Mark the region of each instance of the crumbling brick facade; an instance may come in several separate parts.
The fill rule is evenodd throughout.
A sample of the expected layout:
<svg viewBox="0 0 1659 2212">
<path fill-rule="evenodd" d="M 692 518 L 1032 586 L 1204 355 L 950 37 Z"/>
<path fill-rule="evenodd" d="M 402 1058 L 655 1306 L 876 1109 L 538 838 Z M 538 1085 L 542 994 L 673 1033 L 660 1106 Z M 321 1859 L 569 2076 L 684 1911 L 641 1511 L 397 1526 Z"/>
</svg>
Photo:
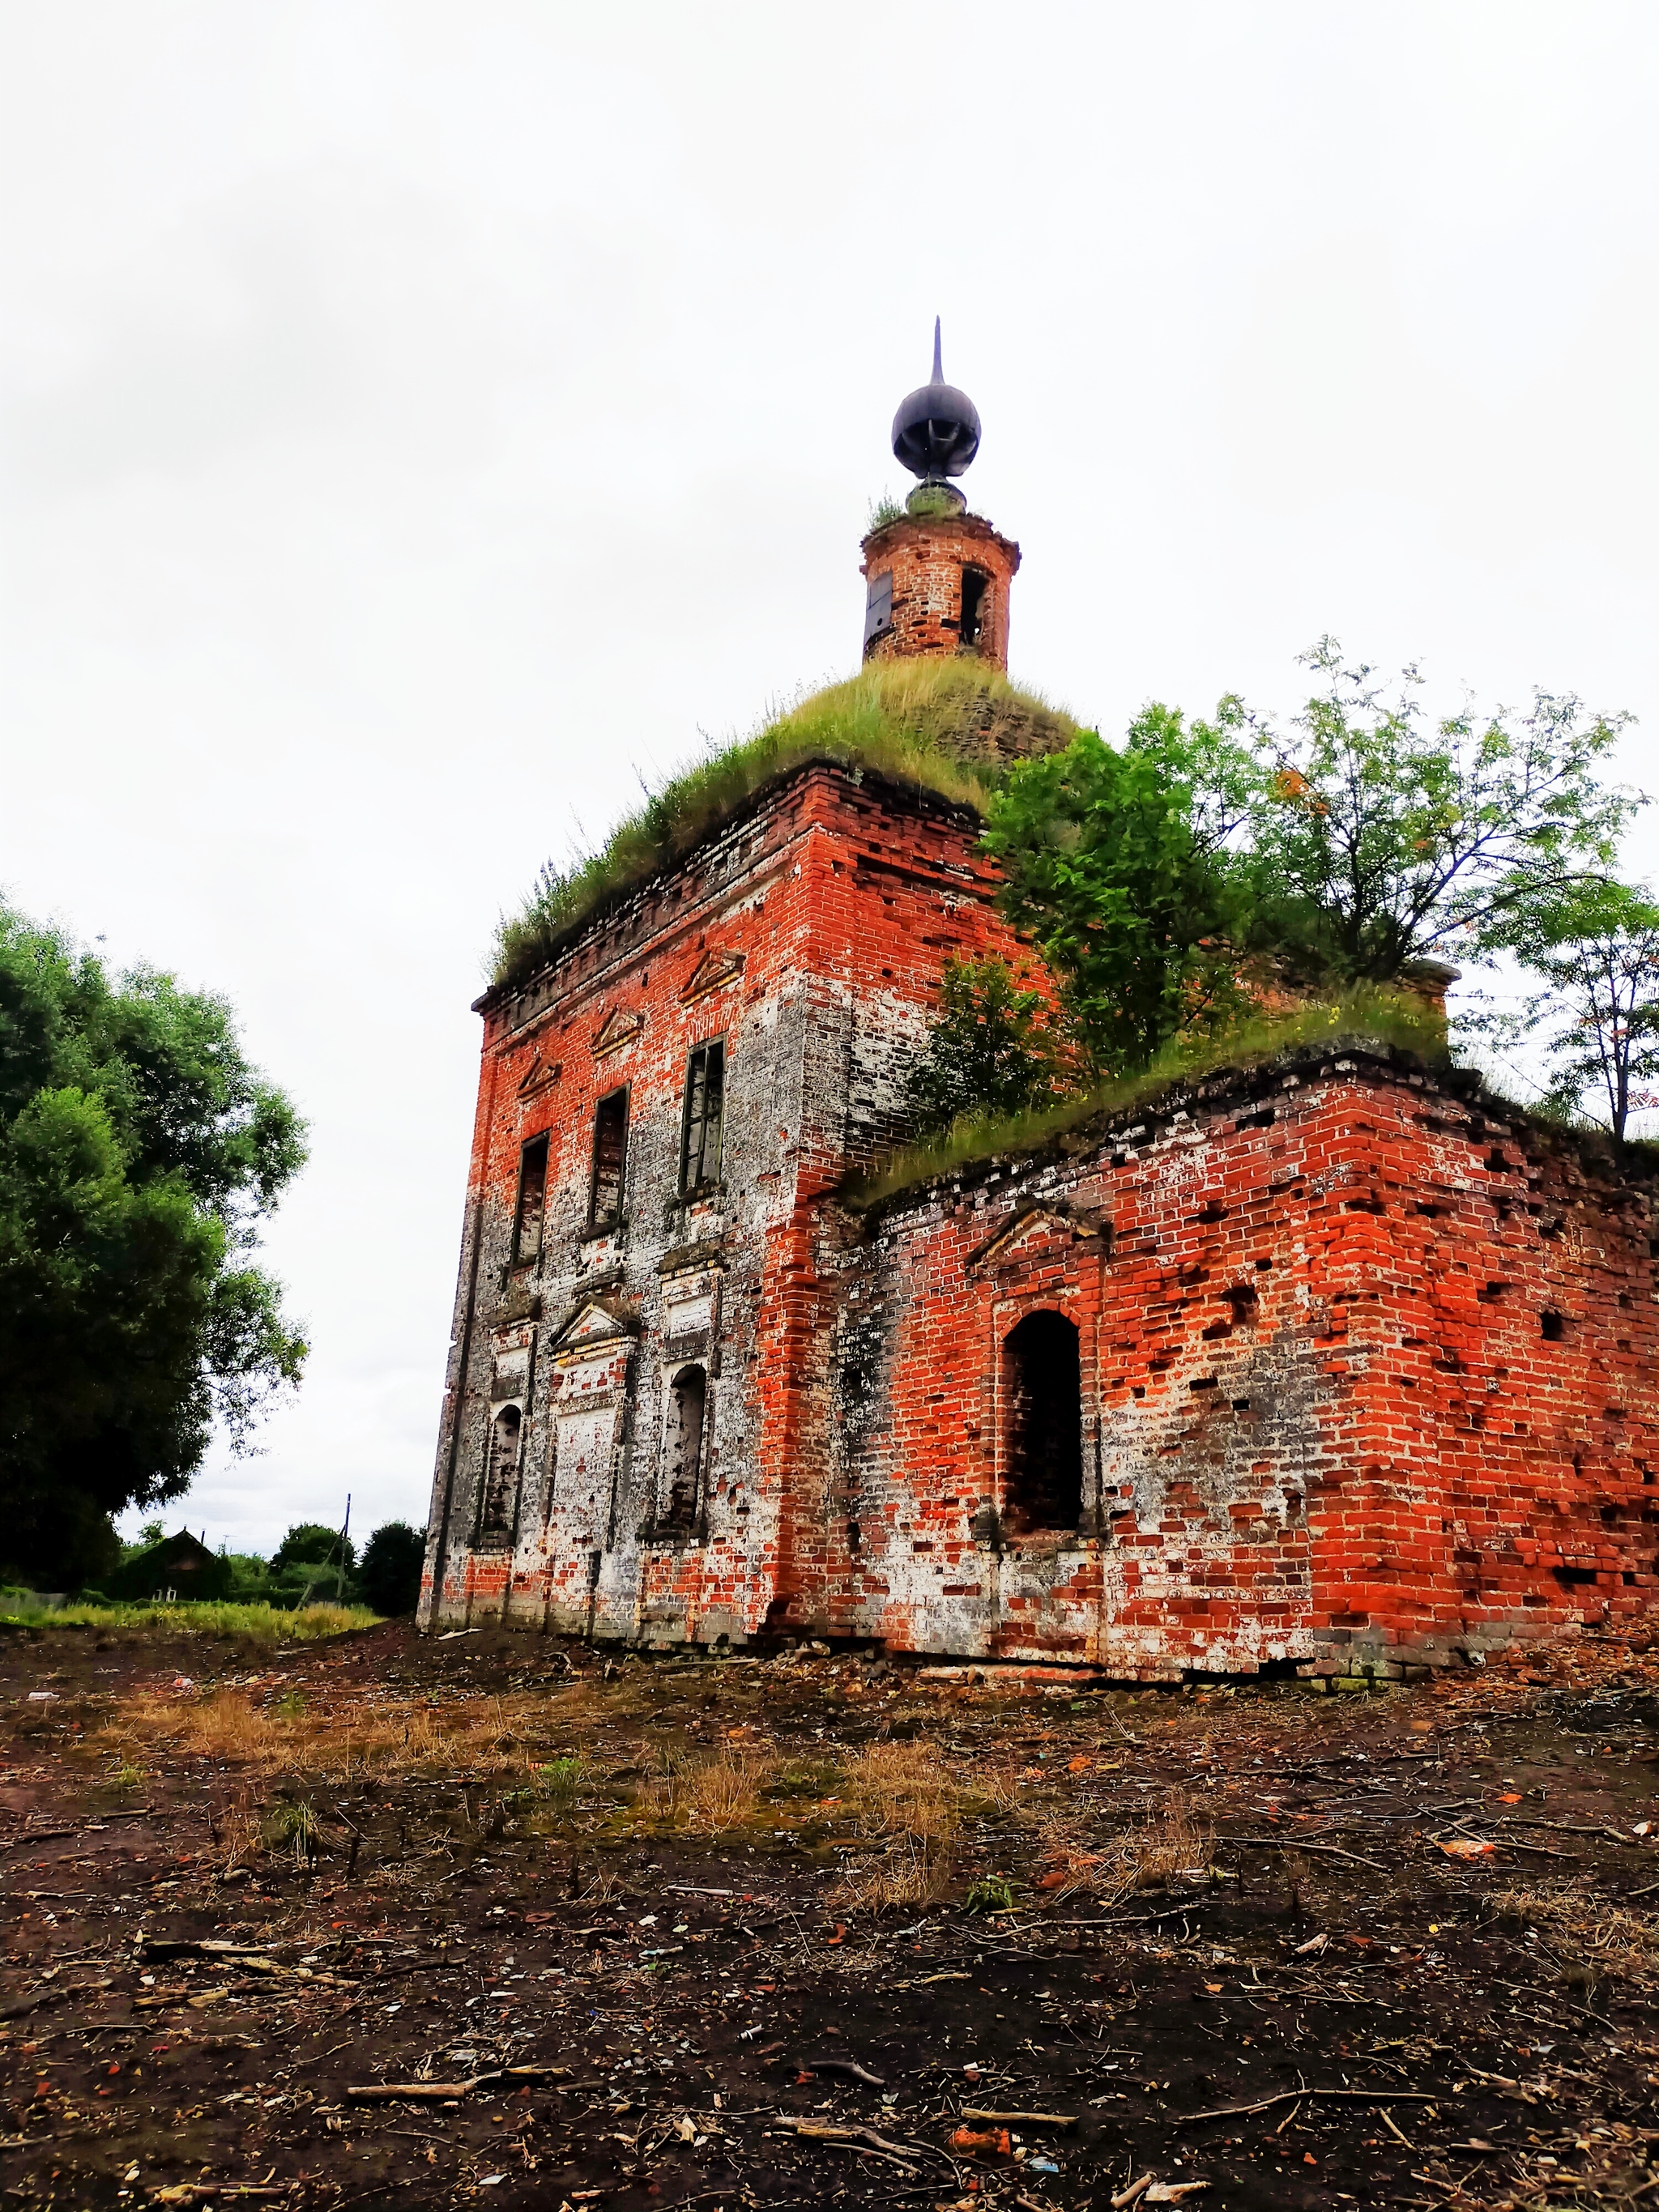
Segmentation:
<svg viewBox="0 0 1659 2212">
<path fill-rule="evenodd" d="M 1659 1425 L 1650 1198 L 1560 1133 L 1496 1115 L 1474 1080 L 1368 1054 L 1214 1079 L 1154 1115 L 1071 1140 L 1060 1157 L 965 1172 L 860 1218 L 837 1199 L 844 1179 L 901 1135 L 900 1093 L 950 955 L 1035 963 L 1000 919 L 968 812 L 823 763 L 784 777 L 677 870 L 592 921 L 530 987 L 488 997 L 479 1111 L 424 1604 L 428 1620 L 493 1616 L 625 1640 L 715 1642 L 791 1627 L 942 1654 L 1078 1661 L 1148 1680 L 1291 1662 L 1325 1677 L 1418 1665 L 1650 1605 L 1659 1541 Z M 1021 1425 L 1069 1371 L 1075 1402 L 1075 1498 L 1022 1499 Z M 722 1048 L 718 1166 L 686 1181 L 694 1075 L 711 1044 Z M 614 1202 L 600 1193 L 605 1100 L 626 1102 Z M 1036 1370 L 1012 1339 L 1028 1316 L 1048 1316 Z"/>
<path fill-rule="evenodd" d="M 1650 1199 L 1559 1134 L 1495 1115 L 1475 1080 L 1360 1054 L 1223 1078 L 1064 1158 L 965 1175 L 889 1206 L 840 1253 L 838 1494 L 856 1531 L 855 1569 L 824 1608 L 830 1627 L 917 1650 L 1093 1662 L 1118 1676 L 1152 1679 L 1291 1662 L 1319 1679 L 1390 1674 L 1651 1606 L 1659 1540 L 1659 1418 Z M 1009 1533 L 1022 1482 L 1009 1339 L 1029 1314 L 1057 1313 L 1075 1330 L 1080 1376 L 1080 1509 L 1073 1527 Z"/>
<path fill-rule="evenodd" d="M 532 980 L 487 994 L 478 1108 L 422 1602 L 424 1626 L 490 1618 L 623 1641 L 734 1644 L 783 1629 L 878 1640 L 902 1651 L 1085 1663 L 1146 1680 L 1292 1665 L 1316 1681 L 1358 1682 L 1648 1607 L 1659 1549 L 1659 1425 L 1650 1194 L 1562 1133 L 1496 1112 L 1475 1079 L 1358 1052 L 1217 1077 L 1152 1111 L 1072 1135 L 1050 1156 L 990 1163 L 860 1215 L 841 1194 L 904 1133 L 903 1081 L 921 1048 L 946 958 L 998 958 L 1042 987 L 1042 967 L 1002 919 L 971 811 L 827 760 L 783 773 L 676 866 L 586 918 Z M 1000 666 L 1018 549 L 973 516 L 905 516 L 865 539 L 866 575 L 891 579 L 872 653 L 961 651 L 963 568 L 987 576 L 975 650 Z M 988 689 L 961 732 L 965 755 L 1003 761 L 1065 741 L 1058 721 Z"/>
<path fill-rule="evenodd" d="M 500 1613 L 529 1623 L 626 1638 L 742 1639 L 791 1611 L 790 1592 L 827 1580 L 824 1450 L 832 1289 L 817 1264 L 819 1211 L 851 1168 L 868 1164 L 901 1133 L 900 1091 L 933 1007 L 944 960 L 997 957 L 1034 973 L 1033 958 L 994 909 L 996 880 L 976 850 L 977 817 L 935 798 L 825 764 L 794 770 L 678 867 L 590 922 L 528 988 L 489 994 L 457 1310 L 430 1528 L 426 1618 Z M 702 1139 L 711 1047 L 719 1047 L 718 1146 L 688 1170 L 696 1084 L 703 1081 Z"/>
</svg>

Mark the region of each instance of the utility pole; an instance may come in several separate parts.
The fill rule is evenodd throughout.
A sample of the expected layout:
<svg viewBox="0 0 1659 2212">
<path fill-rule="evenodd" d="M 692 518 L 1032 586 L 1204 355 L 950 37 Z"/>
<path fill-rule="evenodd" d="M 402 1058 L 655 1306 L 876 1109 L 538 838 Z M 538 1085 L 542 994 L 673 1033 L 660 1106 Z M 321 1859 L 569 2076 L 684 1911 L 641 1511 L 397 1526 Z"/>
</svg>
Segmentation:
<svg viewBox="0 0 1659 2212">
<path fill-rule="evenodd" d="M 337 1577 L 337 1604 L 343 1601 L 347 1542 L 350 1514 L 350 1493 L 347 1495 L 344 1521 L 339 1540 L 339 1561 Z"/>
</svg>

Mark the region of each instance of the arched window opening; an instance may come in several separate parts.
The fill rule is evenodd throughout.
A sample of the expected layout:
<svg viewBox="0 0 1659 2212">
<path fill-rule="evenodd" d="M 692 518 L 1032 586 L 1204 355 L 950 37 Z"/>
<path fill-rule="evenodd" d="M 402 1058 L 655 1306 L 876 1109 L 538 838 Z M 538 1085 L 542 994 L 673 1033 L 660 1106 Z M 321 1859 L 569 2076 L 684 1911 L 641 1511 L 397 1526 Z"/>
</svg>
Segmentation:
<svg viewBox="0 0 1659 2212">
<path fill-rule="evenodd" d="M 1083 1498 L 1081 1387 L 1079 1331 L 1074 1324 L 1056 1311 L 1041 1310 L 1029 1314 L 1008 1334 L 1004 1343 L 1006 1455 L 1002 1523 L 1009 1534 L 1076 1528 L 1081 1518 Z"/>
<path fill-rule="evenodd" d="M 522 1412 L 517 1405 L 507 1405 L 496 1414 L 491 1426 L 481 1523 L 485 1533 L 509 1534 L 513 1522 L 522 1428 Z"/>
<path fill-rule="evenodd" d="M 707 1376 L 703 1368 L 694 1364 L 680 1370 L 671 1385 L 666 1425 L 663 1525 L 688 1531 L 694 1524 L 697 1512 L 707 1400 Z"/>
</svg>

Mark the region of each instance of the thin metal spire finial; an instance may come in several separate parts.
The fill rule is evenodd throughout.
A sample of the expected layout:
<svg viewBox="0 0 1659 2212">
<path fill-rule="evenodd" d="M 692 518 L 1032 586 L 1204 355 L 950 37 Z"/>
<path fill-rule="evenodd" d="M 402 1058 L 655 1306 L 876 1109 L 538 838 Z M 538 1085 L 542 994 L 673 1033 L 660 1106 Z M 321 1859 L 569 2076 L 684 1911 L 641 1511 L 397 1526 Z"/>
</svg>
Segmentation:
<svg viewBox="0 0 1659 2212">
<path fill-rule="evenodd" d="M 933 346 L 932 383 L 938 384 L 943 383 L 941 349 L 941 329 L 940 318 L 936 315 Z"/>
</svg>

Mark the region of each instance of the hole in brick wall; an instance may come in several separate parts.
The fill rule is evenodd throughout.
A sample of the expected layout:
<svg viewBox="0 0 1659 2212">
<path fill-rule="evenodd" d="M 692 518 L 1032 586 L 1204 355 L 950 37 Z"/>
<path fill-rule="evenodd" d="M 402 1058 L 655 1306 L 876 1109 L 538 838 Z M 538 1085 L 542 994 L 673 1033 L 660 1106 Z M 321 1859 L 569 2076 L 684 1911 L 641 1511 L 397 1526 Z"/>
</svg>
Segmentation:
<svg viewBox="0 0 1659 2212">
<path fill-rule="evenodd" d="M 989 611 L 989 576 L 985 571 L 965 566 L 962 574 L 961 612 L 959 638 L 963 645 L 976 646 L 981 641 Z"/>
<path fill-rule="evenodd" d="M 1064 1316 L 1050 1310 L 1028 1314 L 1004 1339 L 1005 1402 L 1007 1407 L 1007 1455 L 1003 1520 L 1010 1534 L 1076 1528 L 1082 1510 L 1081 1387 L 1079 1331 Z"/>
<path fill-rule="evenodd" d="M 1248 1325 L 1257 1318 L 1259 1305 L 1258 1293 L 1254 1285 L 1246 1283 L 1234 1286 L 1222 1292 L 1224 1302 L 1230 1307 L 1233 1322 L 1239 1325 Z"/>
<path fill-rule="evenodd" d="M 1276 1120 L 1276 1109 L 1267 1108 L 1250 1115 L 1241 1117 L 1236 1127 L 1240 1130 L 1271 1127 Z"/>
<path fill-rule="evenodd" d="M 1600 1514 L 1600 1517 L 1603 1525 L 1613 1526 L 1617 1524 L 1620 1517 L 1620 1508 L 1614 1504 L 1602 1506 Z"/>
<path fill-rule="evenodd" d="M 1558 1566 L 1553 1571 L 1556 1580 L 1563 1587 L 1594 1586 L 1596 1582 L 1596 1572 L 1594 1569 L 1566 1566 Z"/>
<path fill-rule="evenodd" d="M 1502 1172 L 1508 1170 L 1510 1164 L 1500 1148 L 1493 1147 L 1488 1155 L 1486 1164 L 1489 1171 Z"/>
<path fill-rule="evenodd" d="M 1482 1302 L 1496 1303 L 1500 1301 L 1510 1286 L 1508 1283 L 1501 1281 L 1487 1282 L 1478 1296 Z"/>
<path fill-rule="evenodd" d="M 1195 1217 L 1199 1222 L 1210 1224 L 1218 1223 L 1226 1218 L 1229 1209 L 1219 1202 L 1213 1200 L 1205 1206 Z"/>
<path fill-rule="evenodd" d="M 707 1375 L 702 1366 L 693 1364 L 679 1370 L 671 1385 L 667 1411 L 663 1522 L 672 1528 L 689 1529 L 696 1519 L 704 1431 L 707 1395 Z"/>
<path fill-rule="evenodd" d="M 1565 1336 L 1565 1325 L 1564 1316 L 1558 1311 L 1546 1309 L 1540 1316 L 1540 1338 L 1547 1341 L 1563 1341 Z"/>
</svg>

